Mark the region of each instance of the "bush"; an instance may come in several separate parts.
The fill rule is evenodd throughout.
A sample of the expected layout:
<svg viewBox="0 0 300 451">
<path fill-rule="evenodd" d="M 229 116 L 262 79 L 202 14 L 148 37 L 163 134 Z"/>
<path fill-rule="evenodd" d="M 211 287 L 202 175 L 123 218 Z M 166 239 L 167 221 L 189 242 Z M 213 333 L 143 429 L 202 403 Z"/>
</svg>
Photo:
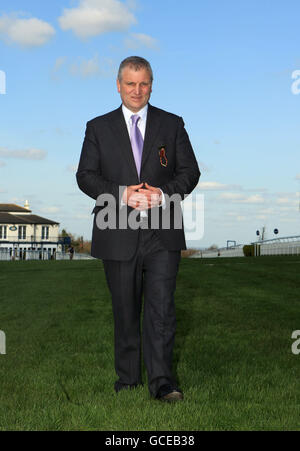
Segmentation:
<svg viewBox="0 0 300 451">
<path fill-rule="evenodd" d="M 243 252 L 245 257 L 253 257 L 254 255 L 254 245 L 246 245 L 244 246 L 243 247 Z"/>
<path fill-rule="evenodd" d="M 185 250 L 181 250 L 181 257 L 184 258 L 188 258 L 198 252 L 200 252 L 196 249 L 189 249 Z"/>
</svg>

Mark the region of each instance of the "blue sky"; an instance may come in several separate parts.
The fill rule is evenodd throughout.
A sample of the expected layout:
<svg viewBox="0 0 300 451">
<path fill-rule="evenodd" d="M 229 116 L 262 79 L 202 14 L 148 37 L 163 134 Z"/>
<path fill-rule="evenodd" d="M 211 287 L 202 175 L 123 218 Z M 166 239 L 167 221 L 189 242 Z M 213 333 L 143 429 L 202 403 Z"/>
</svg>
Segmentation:
<svg viewBox="0 0 300 451">
<path fill-rule="evenodd" d="M 121 105 L 115 81 L 119 62 L 127 56 L 137 54 L 150 60 L 154 73 L 152 104 L 183 117 L 202 173 L 200 183 L 193 194 L 204 194 L 204 236 L 187 243 L 192 246 L 226 245 L 227 239 L 246 244 L 256 239 L 256 230 L 266 226 L 268 238 L 273 238 L 273 229 L 278 227 L 280 236 L 300 235 L 300 169 L 299 160 L 300 138 L 300 99 L 295 71 L 300 70 L 299 22 L 300 6 L 299 1 L 257 0 L 189 0 L 182 2 L 167 0 L 53 0 L 49 2 L 12 0 L 0 2 L 0 70 L 6 73 L 6 93 L 0 95 L 0 202 L 23 204 L 27 198 L 33 212 L 60 222 L 62 227 L 89 240 L 91 234 L 93 201 L 80 192 L 74 179 L 87 121 Z"/>
</svg>

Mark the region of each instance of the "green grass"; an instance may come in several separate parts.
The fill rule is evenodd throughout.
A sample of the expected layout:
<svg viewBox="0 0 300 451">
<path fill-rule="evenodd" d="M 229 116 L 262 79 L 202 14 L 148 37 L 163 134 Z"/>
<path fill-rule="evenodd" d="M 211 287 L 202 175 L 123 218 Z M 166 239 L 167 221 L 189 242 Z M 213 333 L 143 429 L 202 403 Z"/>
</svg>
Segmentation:
<svg viewBox="0 0 300 451">
<path fill-rule="evenodd" d="M 300 329 L 299 257 L 263 257 L 256 259 L 182 259 L 176 290 L 177 330 L 174 363 L 179 383 L 185 394 L 185 401 L 174 405 L 164 404 L 150 398 L 145 377 L 144 387 L 128 392 L 114 393 L 113 326 L 111 303 L 101 261 L 0 262 L 0 329 L 6 333 L 6 355 L 0 355 L 0 430 L 143 430 L 147 431 L 212 430 L 299 430 L 300 392 L 299 387 L 300 357 L 291 353 L 292 331 Z"/>
</svg>

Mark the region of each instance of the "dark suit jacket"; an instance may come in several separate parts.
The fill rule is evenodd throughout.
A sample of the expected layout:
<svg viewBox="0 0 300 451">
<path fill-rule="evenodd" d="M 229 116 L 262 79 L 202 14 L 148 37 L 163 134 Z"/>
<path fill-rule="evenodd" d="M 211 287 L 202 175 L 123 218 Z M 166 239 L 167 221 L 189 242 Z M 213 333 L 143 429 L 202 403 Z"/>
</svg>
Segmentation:
<svg viewBox="0 0 300 451">
<path fill-rule="evenodd" d="M 136 249 L 139 231 L 128 228 L 121 230 L 118 226 L 120 199 L 123 191 L 119 188 L 146 182 L 153 187 L 158 187 L 166 194 L 171 196 L 177 192 L 182 198 L 193 190 L 198 182 L 200 173 L 196 159 L 181 117 L 175 115 L 149 105 L 145 135 L 140 178 L 138 177 L 128 132 L 121 107 L 109 113 L 91 120 L 87 124 L 78 170 L 76 175 L 79 188 L 86 194 L 96 200 L 99 195 L 106 193 L 113 195 L 116 201 L 117 228 L 100 230 L 96 223 L 96 214 L 107 205 L 96 202 L 92 241 L 92 256 L 103 259 L 118 260 L 127 260 L 132 257 Z M 186 249 L 183 227 L 176 230 L 171 219 L 170 230 L 162 229 L 160 220 L 158 233 L 165 248 L 169 250 L 175 250 Z M 160 147 L 164 147 L 168 163 L 166 167 L 160 163 Z M 128 206 L 128 215 L 133 210 Z M 160 215 L 162 207 L 155 207 L 160 210 Z"/>
</svg>

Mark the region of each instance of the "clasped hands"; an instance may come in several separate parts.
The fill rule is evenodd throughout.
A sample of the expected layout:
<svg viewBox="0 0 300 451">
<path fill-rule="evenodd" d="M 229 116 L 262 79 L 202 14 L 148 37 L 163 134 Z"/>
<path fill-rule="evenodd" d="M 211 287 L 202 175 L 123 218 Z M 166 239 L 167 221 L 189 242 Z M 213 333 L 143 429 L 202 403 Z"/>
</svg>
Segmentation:
<svg viewBox="0 0 300 451">
<path fill-rule="evenodd" d="M 133 208 L 141 211 L 149 209 L 161 205 L 162 199 L 162 191 L 158 188 L 153 187 L 146 183 L 140 183 L 142 184 L 136 185 L 127 186 L 123 193 L 122 200 L 123 202 Z"/>
</svg>

